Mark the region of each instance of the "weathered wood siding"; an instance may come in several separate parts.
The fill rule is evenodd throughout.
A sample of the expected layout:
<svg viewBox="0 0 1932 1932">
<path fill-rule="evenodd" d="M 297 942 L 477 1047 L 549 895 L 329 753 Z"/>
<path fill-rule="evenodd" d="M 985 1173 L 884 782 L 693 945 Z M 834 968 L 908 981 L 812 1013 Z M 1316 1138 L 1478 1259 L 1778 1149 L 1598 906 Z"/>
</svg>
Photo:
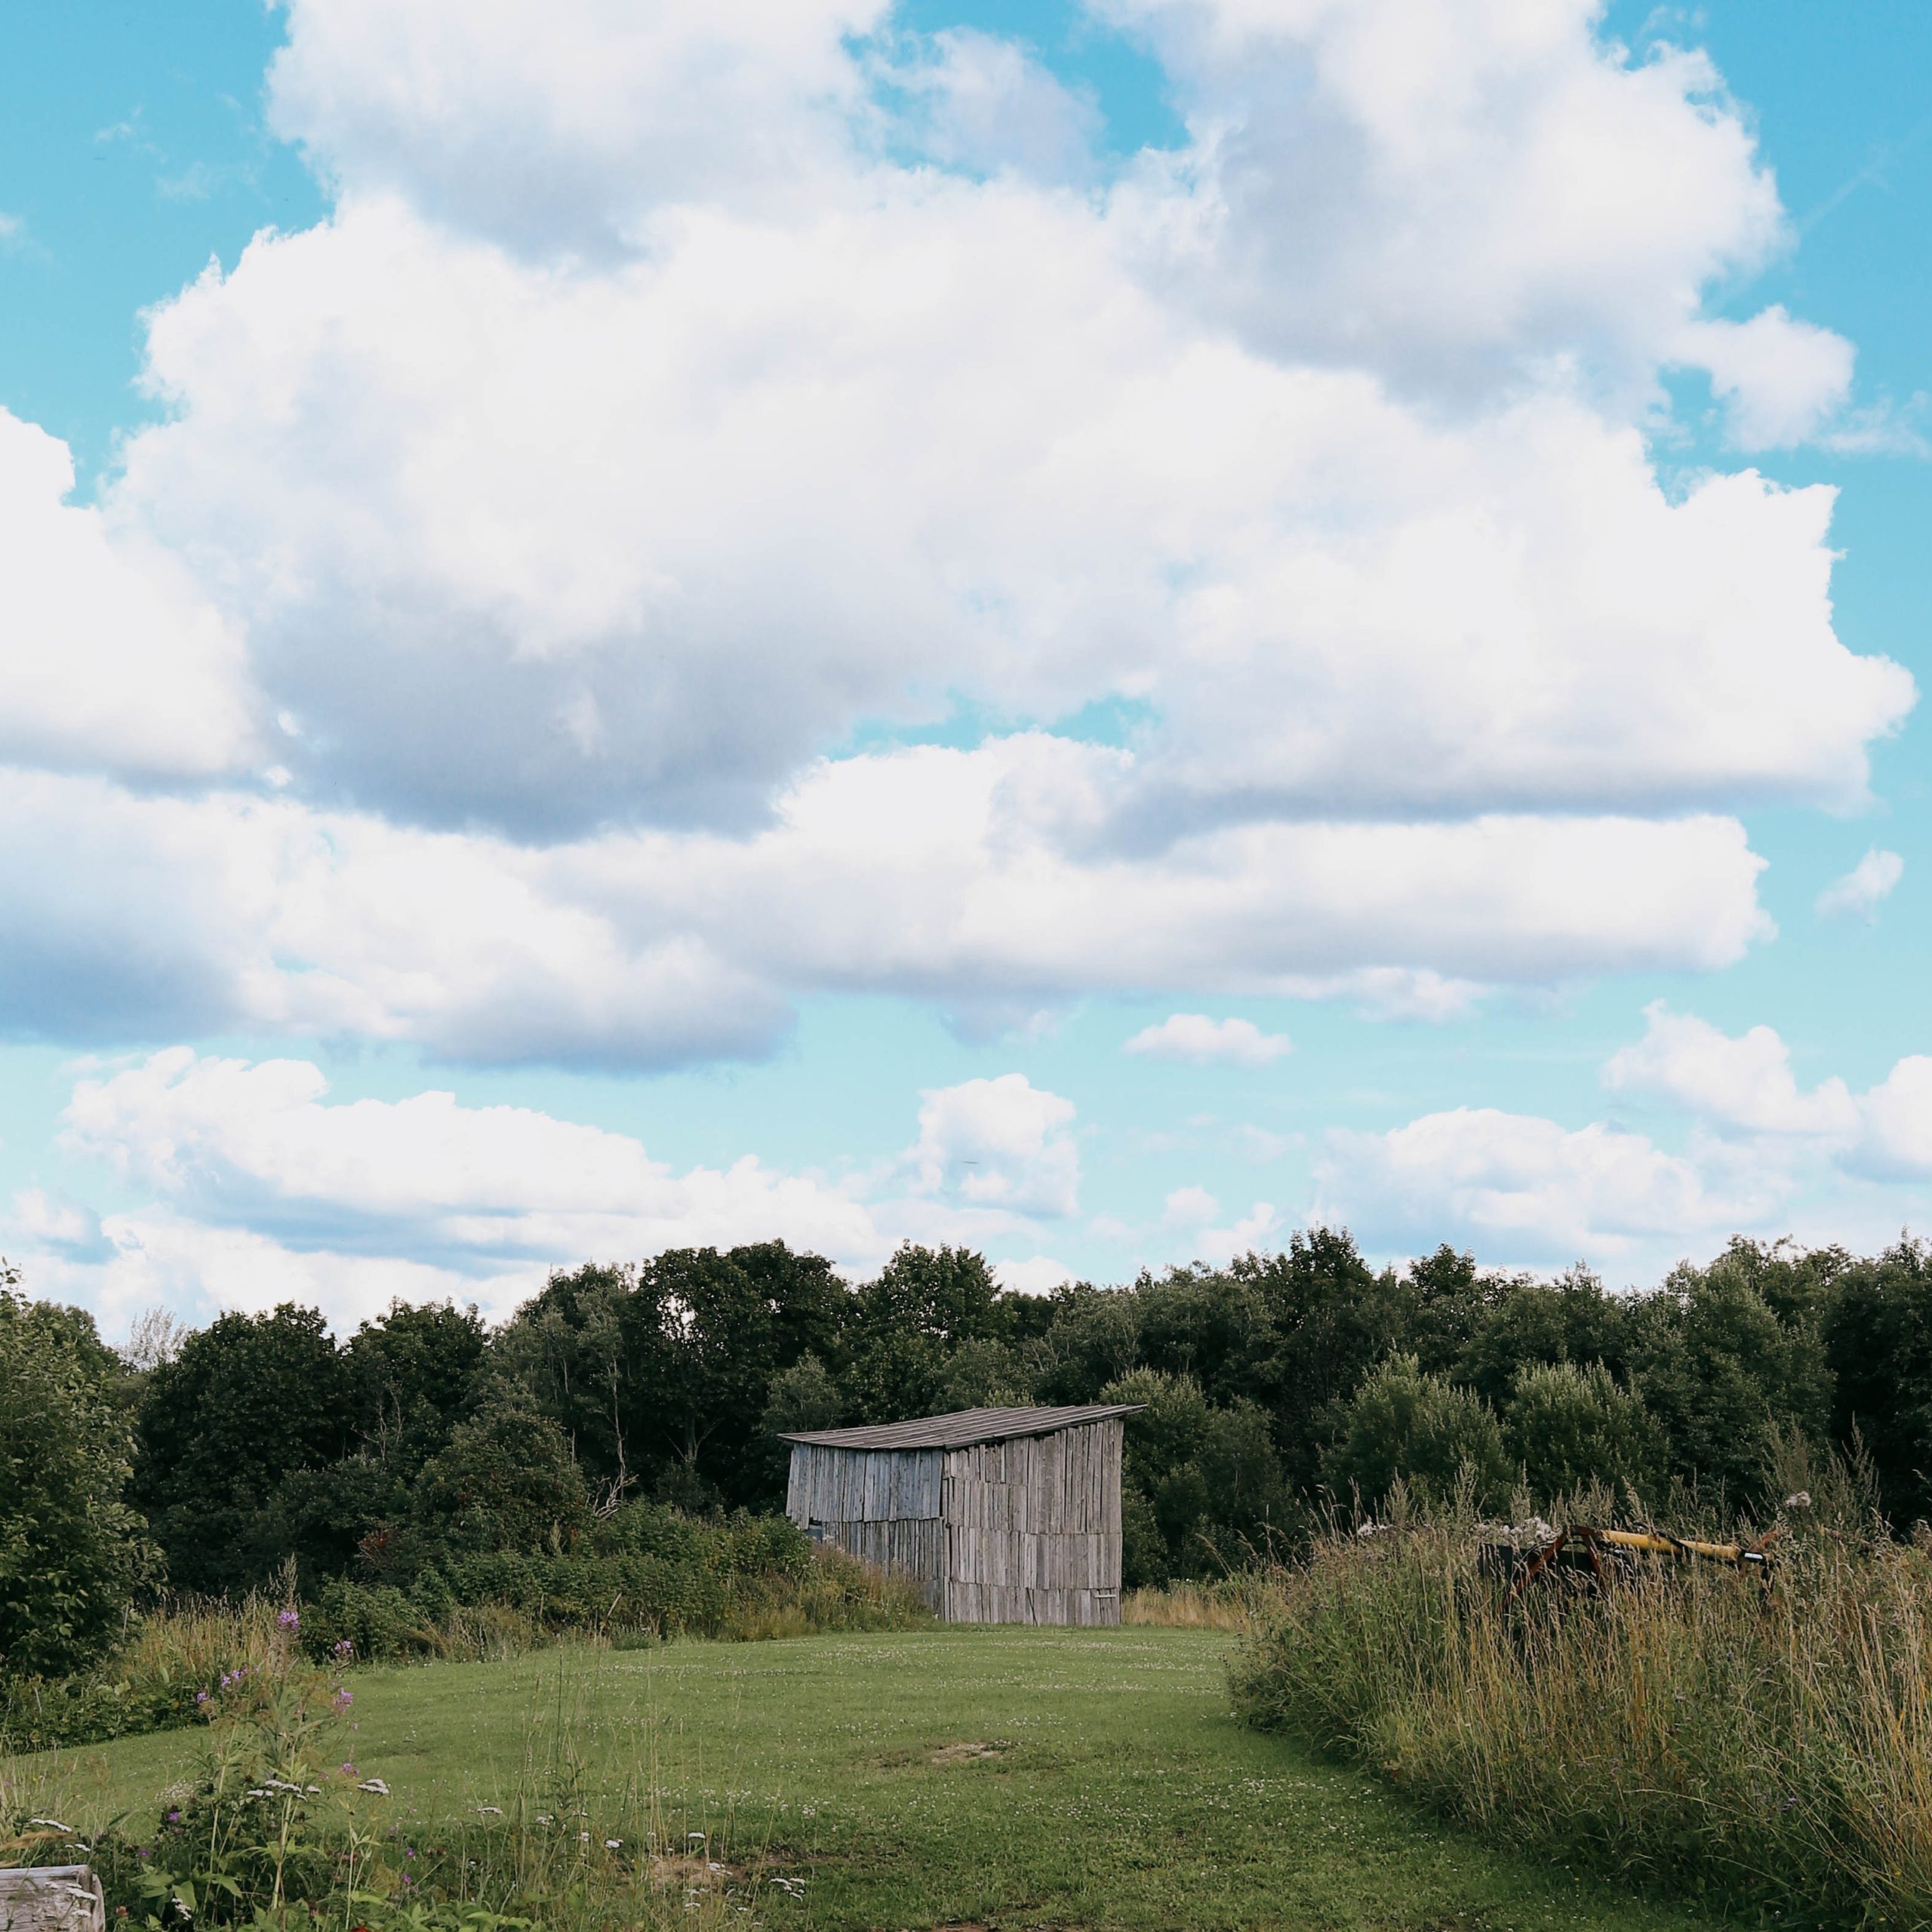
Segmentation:
<svg viewBox="0 0 1932 1932">
<path fill-rule="evenodd" d="M 0 1868 L 0 1927 L 8 1932 L 104 1932 L 106 1915 L 101 1885 L 91 1867 Z"/>
<path fill-rule="evenodd" d="M 801 1527 L 822 1525 L 826 1540 L 860 1559 L 901 1575 L 917 1583 L 931 1607 L 940 1609 L 940 1510 L 943 1455 L 937 1451 L 857 1451 L 807 1444 L 793 1445 L 786 1513 Z"/>
<path fill-rule="evenodd" d="M 1122 1423 L 1117 1418 L 1045 1434 L 948 1450 L 867 1451 L 800 1444 L 792 1448 L 786 1513 L 802 1527 L 819 1526 L 826 1540 L 855 1556 L 914 1580 L 944 1620 L 1115 1626 L 1120 1622 Z"/>
<path fill-rule="evenodd" d="M 946 1620 L 1113 1625 L 1120 1621 L 1121 1422 L 1115 1419 L 1044 1435 L 983 1444 L 946 1454 L 942 1503 L 944 1533 L 940 1613 Z"/>
</svg>

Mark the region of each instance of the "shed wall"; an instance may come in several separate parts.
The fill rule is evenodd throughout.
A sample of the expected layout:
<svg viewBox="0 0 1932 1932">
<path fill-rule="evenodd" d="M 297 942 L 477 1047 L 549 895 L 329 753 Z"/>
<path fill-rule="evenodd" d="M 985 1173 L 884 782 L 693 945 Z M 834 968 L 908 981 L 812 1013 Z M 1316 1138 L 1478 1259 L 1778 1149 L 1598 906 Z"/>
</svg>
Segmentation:
<svg viewBox="0 0 1932 1932">
<path fill-rule="evenodd" d="M 1120 1622 L 1122 1423 L 1117 1418 L 1048 1433 L 946 1451 L 863 1451 L 811 1444 L 793 1445 L 786 1513 L 802 1527 L 819 1526 L 826 1540 L 851 1554 L 914 1581 L 944 1620 L 1115 1626 Z"/>
<path fill-rule="evenodd" d="M 802 1527 L 820 1525 L 826 1540 L 857 1558 L 912 1580 L 934 1611 L 942 1609 L 940 1509 L 943 1454 L 937 1451 L 857 1451 L 817 1445 L 793 1445 L 786 1513 Z"/>
<path fill-rule="evenodd" d="M 942 1503 L 944 1526 L 940 1613 L 946 1620 L 1113 1625 L 1120 1621 L 1121 1422 L 1115 1419 L 1040 1436 L 978 1445 L 946 1454 Z"/>
</svg>

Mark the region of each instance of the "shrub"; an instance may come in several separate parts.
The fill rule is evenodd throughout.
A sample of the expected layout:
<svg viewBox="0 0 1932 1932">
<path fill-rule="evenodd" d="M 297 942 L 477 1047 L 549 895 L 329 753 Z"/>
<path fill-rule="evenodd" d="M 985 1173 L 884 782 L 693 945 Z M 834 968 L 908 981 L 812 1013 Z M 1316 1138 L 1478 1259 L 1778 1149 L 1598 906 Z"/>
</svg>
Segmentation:
<svg viewBox="0 0 1932 1932">
<path fill-rule="evenodd" d="M 1486 1401 L 1440 1374 L 1424 1373 L 1413 1354 L 1390 1357 L 1367 1378 L 1346 1409 L 1342 1436 L 1328 1459 L 1330 1483 L 1344 1494 L 1353 1490 L 1371 1506 L 1379 1506 L 1398 1481 L 1425 1500 L 1444 1501 L 1466 1480 L 1484 1498 L 1499 1494 L 1506 1483 L 1508 1468 L 1500 1429 Z"/>
<path fill-rule="evenodd" d="M 1668 1448 L 1663 1432 L 1638 1395 L 1620 1386 L 1601 1363 L 1583 1368 L 1567 1363 L 1527 1365 L 1518 1372 L 1507 1414 L 1506 1434 L 1509 1454 L 1538 1499 L 1547 1501 L 1595 1481 L 1646 1494 L 1663 1477 Z"/>
</svg>

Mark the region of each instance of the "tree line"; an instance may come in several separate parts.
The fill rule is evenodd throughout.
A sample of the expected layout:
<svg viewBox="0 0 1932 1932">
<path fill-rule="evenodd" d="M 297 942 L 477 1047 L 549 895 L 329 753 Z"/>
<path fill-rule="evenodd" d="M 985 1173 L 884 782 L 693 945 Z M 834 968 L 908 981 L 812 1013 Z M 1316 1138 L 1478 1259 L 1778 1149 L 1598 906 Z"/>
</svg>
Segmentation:
<svg viewBox="0 0 1932 1932">
<path fill-rule="evenodd" d="M 1907 1238 L 1875 1257 L 1737 1240 L 1706 1268 L 1682 1265 L 1653 1291 L 1616 1294 L 1580 1267 L 1553 1281 L 1487 1269 L 1447 1245 L 1404 1267 L 1371 1268 L 1344 1231 L 1297 1233 L 1281 1251 L 1032 1297 L 1001 1291 L 983 1257 L 964 1248 L 903 1247 L 873 1279 L 849 1284 L 823 1260 L 774 1241 L 565 1271 L 494 1331 L 471 1308 L 400 1304 L 337 1339 L 317 1311 L 286 1305 L 119 1354 L 103 1345 L 87 1315 L 0 1291 L 0 1662 L 20 1669 L 63 1669 L 99 1647 L 142 1593 L 233 1594 L 294 1572 L 305 1592 L 337 1577 L 408 1586 L 466 1553 L 566 1554 L 635 1505 L 695 1515 L 782 1507 L 786 1460 L 777 1430 L 887 1421 L 984 1404 L 1142 1402 L 1128 1429 L 1123 1526 L 1128 1584 L 1214 1575 L 1263 1554 L 1290 1556 L 1327 1506 L 1374 1506 L 1398 1478 L 1426 1493 L 1465 1483 L 1499 1509 L 1521 1487 L 1543 1501 L 1600 1480 L 1654 1502 L 1675 1485 L 1743 1510 L 1762 1503 L 1780 1456 L 1838 1450 L 1868 1468 L 1881 1506 L 1901 1531 L 1932 1512 L 1932 1250 Z"/>
</svg>

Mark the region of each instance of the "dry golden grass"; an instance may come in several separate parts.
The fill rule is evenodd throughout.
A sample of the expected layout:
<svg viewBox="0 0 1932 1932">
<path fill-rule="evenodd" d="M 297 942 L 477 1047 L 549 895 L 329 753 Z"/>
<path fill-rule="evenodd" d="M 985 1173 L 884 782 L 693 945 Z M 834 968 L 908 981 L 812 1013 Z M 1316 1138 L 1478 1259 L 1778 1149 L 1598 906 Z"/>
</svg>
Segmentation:
<svg viewBox="0 0 1932 1932">
<path fill-rule="evenodd" d="M 1247 1626 L 1254 1592 L 1253 1586 L 1244 1582 L 1206 1583 L 1179 1583 L 1162 1587 L 1135 1589 L 1124 1594 L 1121 1607 L 1123 1625 L 1238 1632 Z"/>
</svg>

